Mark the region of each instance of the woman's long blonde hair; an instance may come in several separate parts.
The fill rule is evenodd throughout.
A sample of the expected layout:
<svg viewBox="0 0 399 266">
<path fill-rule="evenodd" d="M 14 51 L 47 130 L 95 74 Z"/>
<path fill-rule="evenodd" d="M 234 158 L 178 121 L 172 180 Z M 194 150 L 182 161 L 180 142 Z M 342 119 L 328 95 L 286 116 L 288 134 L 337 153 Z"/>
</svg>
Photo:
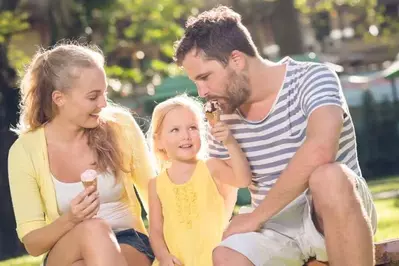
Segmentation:
<svg viewBox="0 0 399 266">
<path fill-rule="evenodd" d="M 168 99 L 158 104 L 154 109 L 152 116 L 151 124 L 147 136 L 149 145 L 154 156 L 157 162 L 157 167 L 159 171 L 160 171 L 166 167 L 169 160 L 165 151 L 159 148 L 159 143 L 158 138 L 163 126 L 163 122 L 167 114 L 172 110 L 178 107 L 183 107 L 188 109 L 193 112 L 198 121 L 199 128 L 201 141 L 201 149 L 197 155 L 197 159 L 204 159 L 206 156 L 206 125 L 204 121 L 205 117 L 203 111 L 203 104 L 198 100 L 193 97 L 187 96 L 186 94 L 182 94 Z"/>
<path fill-rule="evenodd" d="M 80 73 L 82 68 L 104 67 L 104 58 L 101 50 L 94 46 L 85 46 L 77 44 L 60 44 L 49 50 L 39 50 L 33 58 L 24 75 L 21 81 L 20 121 L 14 131 L 18 134 L 26 133 L 37 129 L 53 119 L 57 114 L 58 110 L 52 99 L 52 93 L 56 90 L 65 91 L 72 87 L 74 82 L 80 77 Z M 111 104 L 104 108 L 102 112 L 108 116 L 100 115 L 100 125 L 92 129 L 86 129 L 88 140 L 88 145 L 94 150 L 96 157 L 96 167 L 103 172 L 111 170 L 114 174 L 119 175 L 119 171 L 124 171 L 122 153 L 118 135 L 120 131 L 114 129 L 110 126 L 112 113 L 128 113 L 121 108 Z"/>
</svg>

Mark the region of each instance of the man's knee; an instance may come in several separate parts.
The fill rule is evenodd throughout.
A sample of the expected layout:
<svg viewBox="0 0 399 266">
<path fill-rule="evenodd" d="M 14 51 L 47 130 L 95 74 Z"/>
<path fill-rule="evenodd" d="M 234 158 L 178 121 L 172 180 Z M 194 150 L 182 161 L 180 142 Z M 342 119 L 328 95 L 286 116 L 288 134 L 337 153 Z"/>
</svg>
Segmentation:
<svg viewBox="0 0 399 266">
<path fill-rule="evenodd" d="M 214 266 L 218 266 L 227 265 L 229 252 L 231 252 L 231 250 L 225 247 L 219 246 L 213 250 L 212 259 L 213 257 L 213 264 Z"/>
<path fill-rule="evenodd" d="M 356 186 L 355 173 L 344 165 L 337 163 L 330 164 L 326 164 L 319 167 L 312 173 L 309 179 L 309 188 L 313 197 L 316 209 L 325 208 L 329 209 L 339 207 L 351 207 L 351 203 L 356 204 L 357 196 L 355 188 Z"/>
<path fill-rule="evenodd" d="M 245 265 L 253 265 L 248 263 L 242 262 L 243 259 L 247 260 L 244 256 L 239 253 L 238 252 L 226 247 L 221 246 L 217 246 L 213 251 L 212 258 L 213 256 L 213 264 L 214 266 L 218 266 Z"/>
</svg>

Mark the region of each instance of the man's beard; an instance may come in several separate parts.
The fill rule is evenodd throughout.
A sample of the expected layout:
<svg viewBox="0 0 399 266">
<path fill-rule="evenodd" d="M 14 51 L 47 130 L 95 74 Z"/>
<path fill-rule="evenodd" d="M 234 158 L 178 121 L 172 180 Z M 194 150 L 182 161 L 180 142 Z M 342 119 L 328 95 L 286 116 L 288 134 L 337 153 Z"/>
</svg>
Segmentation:
<svg viewBox="0 0 399 266">
<path fill-rule="evenodd" d="M 223 103 L 221 103 L 224 114 L 231 114 L 249 99 L 251 92 L 249 88 L 249 80 L 247 75 L 245 74 L 238 75 L 235 71 L 231 71 L 228 76 L 228 80 L 229 82 L 226 86 L 226 92 Z"/>
</svg>

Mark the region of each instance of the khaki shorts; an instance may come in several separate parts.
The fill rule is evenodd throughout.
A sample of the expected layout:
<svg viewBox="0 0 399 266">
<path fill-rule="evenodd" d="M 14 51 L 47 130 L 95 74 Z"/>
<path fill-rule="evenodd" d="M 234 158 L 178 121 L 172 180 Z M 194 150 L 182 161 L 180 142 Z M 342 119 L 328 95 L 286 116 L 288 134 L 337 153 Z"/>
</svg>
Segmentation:
<svg viewBox="0 0 399 266">
<path fill-rule="evenodd" d="M 309 192 L 305 192 L 291 203 L 284 209 L 264 224 L 260 232 L 252 232 L 233 235 L 221 242 L 219 246 L 227 247 L 240 253 L 247 257 L 255 266 L 302 266 L 309 258 L 314 257 L 320 261 L 328 261 L 324 238 L 323 235 L 318 232 L 312 219 L 312 199 Z M 372 227 L 375 233 L 377 223 L 376 212 L 373 202 L 365 181 L 361 178 L 357 178 L 357 186 L 358 192 L 366 212 L 370 219 Z M 252 212 L 254 208 L 248 207 L 242 207 L 239 213 L 245 213 Z"/>
</svg>

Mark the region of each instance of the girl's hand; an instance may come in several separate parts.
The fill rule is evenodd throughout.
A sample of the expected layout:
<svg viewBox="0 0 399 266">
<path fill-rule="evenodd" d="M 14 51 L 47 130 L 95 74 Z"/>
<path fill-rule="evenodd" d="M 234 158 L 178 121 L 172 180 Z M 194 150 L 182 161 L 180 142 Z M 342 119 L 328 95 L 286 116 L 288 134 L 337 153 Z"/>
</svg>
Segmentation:
<svg viewBox="0 0 399 266">
<path fill-rule="evenodd" d="M 228 126 L 228 125 L 221 121 L 217 123 L 211 128 L 211 133 L 215 139 L 224 144 L 224 145 L 228 145 L 232 143 L 235 140 Z"/>
<path fill-rule="evenodd" d="M 69 219 L 72 223 L 77 224 L 87 219 L 94 217 L 97 213 L 100 207 L 99 194 L 95 187 L 96 186 L 90 186 L 83 191 L 79 194 L 71 201 L 70 208 L 69 212 L 67 214 Z"/>
<path fill-rule="evenodd" d="M 167 254 L 159 260 L 160 264 L 160 266 L 168 266 L 183 265 L 177 258 L 170 254 Z"/>
</svg>

